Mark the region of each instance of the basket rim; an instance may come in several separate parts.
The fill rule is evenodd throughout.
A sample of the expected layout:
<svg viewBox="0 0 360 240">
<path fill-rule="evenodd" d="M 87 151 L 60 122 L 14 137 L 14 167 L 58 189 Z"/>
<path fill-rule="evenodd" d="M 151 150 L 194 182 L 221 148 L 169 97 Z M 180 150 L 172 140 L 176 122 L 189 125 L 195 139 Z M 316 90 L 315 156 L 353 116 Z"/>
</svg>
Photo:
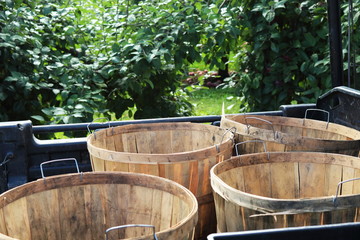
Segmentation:
<svg viewBox="0 0 360 240">
<path fill-rule="evenodd" d="M 242 191 L 232 187 L 225 182 L 218 176 L 217 169 L 227 164 L 230 165 L 242 156 L 238 156 L 222 162 L 218 163 L 211 168 L 210 172 L 211 186 L 214 192 L 226 200 L 245 207 L 264 213 L 258 215 L 274 215 L 293 214 L 311 212 L 319 212 L 330 211 L 360 206 L 360 193 L 358 194 L 341 195 L 336 197 L 336 206 L 334 203 L 335 196 L 327 196 L 304 198 L 295 198 L 289 199 L 266 197 Z M 345 158 L 349 158 L 354 162 L 356 162 L 360 170 L 360 163 L 359 158 L 346 155 L 332 153 L 310 152 L 301 152 L 301 154 L 309 155 L 325 155 L 331 157 L 340 158 L 339 162 L 344 161 Z M 269 153 L 256 153 L 243 155 L 253 159 L 254 157 L 262 155 L 267 157 L 267 154 L 275 155 L 279 154 L 286 155 L 295 155 L 300 152 L 271 152 Z M 226 166 L 224 172 L 226 172 Z"/>
<path fill-rule="evenodd" d="M 191 203 L 188 215 L 169 228 L 156 232 L 157 236 L 164 236 L 181 228 L 182 229 L 190 230 L 195 227 L 198 220 L 198 204 L 196 198 L 192 192 L 177 182 L 165 178 L 141 173 L 117 172 L 86 172 L 84 173 L 75 173 L 52 176 L 26 183 L 9 190 L 1 194 L 0 195 L 0 209 L 13 202 L 27 196 L 41 192 L 52 190 L 61 187 L 71 187 L 101 184 L 130 184 L 126 181 L 132 182 L 136 186 L 150 187 L 151 186 L 155 187 L 164 186 L 160 189 L 154 188 L 163 191 L 178 197 L 189 204 Z M 96 181 L 99 177 L 107 181 L 104 183 L 97 183 Z M 15 239 L 0 232 L 0 238 L 3 235 L 11 239 Z M 126 182 L 122 183 L 123 179 Z M 68 184 L 64 186 L 61 184 Z M 184 234 L 188 232 L 185 230 Z"/>
<path fill-rule="evenodd" d="M 342 135 L 352 139 L 346 140 L 335 140 L 318 138 L 310 137 L 296 136 L 297 138 L 306 139 L 326 140 L 330 141 L 341 142 L 360 142 L 360 131 L 340 124 L 311 119 L 289 117 L 279 116 L 261 115 L 243 114 L 231 114 L 227 115 L 222 115 L 221 120 L 221 126 L 226 124 L 224 123 L 238 125 L 237 131 L 238 134 L 251 135 L 256 135 L 260 131 L 264 132 L 265 135 L 270 136 L 274 134 L 272 130 L 251 126 L 250 131 L 252 133 L 246 134 L 244 129 L 247 129 L 247 125 L 241 122 L 237 121 L 240 118 L 251 117 L 262 118 L 265 120 L 269 120 L 273 119 L 277 120 L 276 124 L 280 124 L 279 121 L 285 126 L 300 128 L 305 128 L 309 129 L 327 131 L 336 134 Z M 286 142 L 286 137 L 295 136 L 295 135 L 287 133 L 277 131 L 277 133 L 282 135 L 278 137 L 281 138 Z M 348 135 L 352 133 L 352 136 Z M 241 132 L 238 131 L 240 129 Z M 283 123 L 286 122 L 286 124 Z M 346 132 L 346 134 L 343 133 Z"/>
<path fill-rule="evenodd" d="M 214 156 L 225 151 L 232 150 L 234 142 L 234 134 L 227 130 L 219 127 L 197 123 L 166 123 L 167 127 L 171 127 L 175 125 L 181 126 L 194 127 L 201 127 L 205 129 L 210 127 L 222 133 L 224 137 L 221 142 L 221 143 L 202 148 L 189 151 L 178 152 L 170 153 L 146 153 L 124 152 L 117 151 L 99 147 L 98 147 L 91 143 L 93 142 L 95 137 L 94 133 L 87 136 L 87 149 L 91 155 L 109 161 L 127 163 L 133 163 L 156 164 L 161 163 L 165 164 L 178 163 L 192 161 L 196 161 L 199 156 Z M 122 127 L 131 128 L 137 129 L 137 127 L 156 127 L 164 123 L 148 123 L 146 124 L 131 124 L 122 126 L 114 127 L 122 130 Z M 104 135 L 107 131 L 111 132 L 111 128 L 100 130 Z M 121 156 L 121 160 L 117 160 L 117 156 Z M 150 161 L 139 160 L 137 159 L 147 159 Z M 135 159 L 131 158 L 133 157 L 138 157 Z"/>
</svg>

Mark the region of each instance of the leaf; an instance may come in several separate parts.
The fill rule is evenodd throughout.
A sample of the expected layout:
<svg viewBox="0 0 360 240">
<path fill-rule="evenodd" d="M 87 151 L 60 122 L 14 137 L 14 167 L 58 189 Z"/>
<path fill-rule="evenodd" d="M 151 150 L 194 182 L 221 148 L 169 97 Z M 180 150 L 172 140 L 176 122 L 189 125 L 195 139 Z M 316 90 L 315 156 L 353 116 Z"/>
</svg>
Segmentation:
<svg viewBox="0 0 360 240">
<path fill-rule="evenodd" d="M 67 35 L 71 35 L 75 32 L 75 28 L 72 26 L 68 26 L 64 28 L 65 34 Z"/>
<path fill-rule="evenodd" d="M 218 32 L 215 36 L 215 38 L 217 42 L 217 44 L 222 45 L 225 39 L 225 34 L 222 32 Z"/>
<path fill-rule="evenodd" d="M 40 122 L 44 122 L 45 120 L 43 116 L 38 115 L 34 115 L 30 117 Z"/>
<path fill-rule="evenodd" d="M 136 16 L 133 14 L 132 14 L 128 16 L 127 20 L 130 22 L 134 22 L 136 20 Z"/>
<path fill-rule="evenodd" d="M 283 8 L 285 8 L 285 3 L 289 0 L 283 0 L 279 2 L 276 2 L 274 5 L 274 9 Z"/>
<path fill-rule="evenodd" d="M 307 46 L 311 46 L 314 47 L 316 43 L 316 38 L 314 38 L 312 34 L 308 32 L 304 34 L 305 40 L 305 42 Z"/>
<path fill-rule="evenodd" d="M 111 60 L 112 62 L 117 64 L 121 62 L 121 60 L 119 56 L 115 56 L 111 58 Z"/>
<path fill-rule="evenodd" d="M 120 51 L 120 47 L 118 43 L 114 43 L 111 47 L 112 51 L 115 53 L 121 52 Z"/>
<path fill-rule="evenodd" d="M 149 84 L 152 89 L 154 89 L 154 84 L 152 83 L 153 82 L 148 79 L 145 79 L 145 81 Z"/>
<path fill-rule="evenodd" d="M 273 42 L 271 42 L 271 50 L 276 53 L 279 53 L 279 47 Z"/>
<path fill-rule="evenodd" d="M 270 10 L 265 10 L 262 12 L 263 16 L 266 20 L 268 22 L 272 22 L 274 20 L 275 16 L 275 11 L 272 9 L 268 9 Z"/>
</svg>

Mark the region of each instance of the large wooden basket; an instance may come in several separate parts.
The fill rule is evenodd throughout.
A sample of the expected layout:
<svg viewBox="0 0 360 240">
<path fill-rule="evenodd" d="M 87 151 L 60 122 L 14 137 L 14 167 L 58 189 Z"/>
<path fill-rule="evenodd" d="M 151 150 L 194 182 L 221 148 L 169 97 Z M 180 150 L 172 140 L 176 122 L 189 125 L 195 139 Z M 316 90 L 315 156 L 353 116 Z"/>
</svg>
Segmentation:
<svg viewBox="0 0 360 240">
<path fill-rule="evenodd" d="M 216 231 L 216 218 L 215 209 L 212 192 L 210 184 L 210 169 L 218 162 L 231 157 L 233 148 L 233 133 L 215 126 L 196 123 L 154 123 L 152 124 L 140 124 L 128 125 L 105 129 L 95 132 L 88 137 L 88 148 L 90 155 L 92 166 L 94 171 L 119 171 L 145 173 L 170 179 L 179 183 L 186 187 L 196 196 L 199 206 L 199 220 L 196 229 L 195 239 L 200 239 Z"/>
<path fill-rule="evenodd" d="M 341 125 L 324 121 L 315 120 L 275 116 L 257 115 L 223 115 L 221 121 L 221 127 L 226 129 L 231 128 L 236 128 L 235 140 L 237 144 L 251 141 L 255 139 L 265 141 L 267 151 L 305 151 L 326 152 L 346 154 L 354 156 L 358 156 L 360 148 L 360 131 Z M 245 144 L 237 145 L 237 149 L 240 154 L 263 152 L 263 144 L 256 142 L 252 144 Z"/>
<path fill-rule="evenodd" d="M 96 240 L 105 239 L 153 239 L 153 228 L 132 227 L 109 231 L 113 227 L 118 226 L 127 227 L 131 224 L 151 225 L 155 227 L 157 239 L 193 239 L 194 230 L 197 220 L 197 200 L 189 190 L 174 182 L 166 179 L 143 174 L 125 173 L 91 173 L 69 174 L 50 177 L 25 184 L 10 190 L 0 195 L 0 239 L 40 240 L 45 239 L 59 240 L 68 239 L 92 239 Z"/>
<path fill-rule="evenodd" d="M 360 221 L 360 180 L 360 162 L 358 158 L 350 156 L 338 154 L 314 152 L 270 152 L 266 153 L 247 154 L 235 157 L 218 164 L 211 169 L 211 184 L 213 189 L 216 209 L 218 232 L 222 232 L 265 229 L 351 222 Z"/>
</svg>

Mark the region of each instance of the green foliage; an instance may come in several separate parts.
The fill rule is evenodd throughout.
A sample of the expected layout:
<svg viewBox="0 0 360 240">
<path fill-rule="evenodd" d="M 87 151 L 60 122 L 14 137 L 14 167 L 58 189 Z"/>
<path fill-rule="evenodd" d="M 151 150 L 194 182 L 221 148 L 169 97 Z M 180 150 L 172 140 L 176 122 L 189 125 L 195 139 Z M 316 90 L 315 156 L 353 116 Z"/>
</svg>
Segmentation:
<svg viewBox="0 0 360 240">
<path fill-rule="evenodd" d="M 107 40 L 111 42 L 112 50 L 111 57 L 113 64 L 108 66 L 104 69 L 108 77 L 107 81 L 112 90 L 107 108 L 112 109 L 121 106 L 116 112 L 120 115 L 124 111 L 135 104 L 137 108 L 134 118 L 164 117 L 169 116 L 187 115 L 191 115 L 191 106 L 189 102 L 182 100 L 183 96 L 174 94 L 180 85 L 180 80 L 184 78 L 187 71 L 187 67 L 195 62 L 208 61 L 212 58 L 211 66 L 223 67 L 224 63 L 217 60 L 231 51 L 231 46 L 235 46 L 238 38 L 236 26 L 232 26 L 228 20 L 232 13 L 230 9 L 222 12 L 216 7 L 215 3 L 209 4 L 205 1 L 180 1 L 170 0 L 166 1 L 139 1 L 138 4 L 128 5 L 124 2 L 118 6 L 117 12 L 123 12 L 120 27 L 116 21 L 113 26 L 109 25 L 111 29 L 118 27 L 117 38 Z M 134 102 L 125 101 L 128 94 Z M 232 38 L 226 38 L 232 34 Z"/>
<path fill-rule="evenodd" d="M 86 56 L 81 48 L 82 34 L 72 26 L 76 14 L 73 8 L 60 8 L 56 5 L 49 3 L 28 5 L 19 1 L 13 2 L 4 0 L 0 4 L 2 10 L 0 14 L 0 52 L 1 56 L 0 63 L 1 72 L 0 77 L 0 102 L 0 120 L 32 119 L 38 122 L 62 122 L 66 123 L 91 120 L 95 109 L 101 106 L 104 99 L 101 93 L 104 84 L 94 71 L 90 59 Z"/>
<path fill-rule="evenodd" d="M 91 121 L 94 115 L 121 118 L 125 112 L 137 118 L 184 116 L 194 113 L 185 93 L 179 91 L 181 80 L 187 78 L 188 66 L 202 62 L 211 69 L 226 69 L 231 62 L 237 73 L 226 80 L 235 87 L 242 100 L 240 111 L 272 110 L 292 102 L 314 102 L 318 96 L 331 87 L 330 73 L 326 3 L 314 0 L 299 2 L 287 0 L 261 1 L 211 0 L 106 0 L 51 0 L 17 1 L 0 0 L 0 120 L 32 119 L 38 123 L 65 123 Z M 355 9 L 354 27 L 357 31 L 359 15 Z M 355 33 L 353 46 L 357 46 L 360 38 Z M 341 7 L 346 14 L 348 7 L 345 2 Z M 359 2 L 355 1 L 354 8 L 359 10 Z M 346 23 L 342 30 L 346 32 Z"/>
<path fill-rule="evenodd" d="M 244 8 L 239 17 L 242 19 L 241 30 L 241 37 L 246 43 L 243 50 L 237 53 L 240 60 L 239 88 L 248 101 L 243 107 L 242 111 L 259 111 L 276 109 L 282 104 L 288 104 L 292 102 L 315 102 L 318 96 L 328 90 L 331 86 L 329 63 L 328 30 L 326 6 L 325 2 L 313 1 L 298 2 L 287 0 L 280 1 L 244 1 Z"/>
<path fill-rule="evenodd" d="M 172 0 L 162 1 L 136 1 L 122 0 L 100 1 L 88 0 L 84 1 L 76 0 L 63 1 L 59 0 L 15 1 L 1 0 L 0 24 L 1 28 L 0 43 L 1 65 L 0 80 L 2 84 L 0 90 L 1 120 L 32 119 L 41 123 L 64 123 L 88 121 L 95 115 L 113 116 L 113 111 L 119 119 L 124 112 L 136 109 L 135 118 L 178 116 L 190 115 L 192 111 L 191 105 L 183 94 L 177 94 L 181 79 L 186 77 L 187 67 L 194 62 L 206 61 L 213 67 L 222 68 L 225 63 L 219 59 L 228 54 L 235 48 L 239 33 L 236 21 L 236 11 L 229 5 L 219 8 L 226 2 L 220 1 L 197 1 L 193 0 L 179 1 Z"/>
</svg>

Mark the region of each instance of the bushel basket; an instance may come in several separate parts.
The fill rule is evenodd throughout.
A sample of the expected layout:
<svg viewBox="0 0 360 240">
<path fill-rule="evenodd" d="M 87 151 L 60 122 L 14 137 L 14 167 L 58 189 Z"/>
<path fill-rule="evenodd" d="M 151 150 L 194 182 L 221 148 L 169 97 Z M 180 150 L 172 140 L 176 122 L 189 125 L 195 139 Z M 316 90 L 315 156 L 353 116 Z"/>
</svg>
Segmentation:
<svg viewBox="0 0 360 240">
<path fill-rule="evenodd" d="M 215 210 L 210 182 L 210 169 L 218 162 L 231 157 L 233 149 L 233 133 L 212 125 L 193 123 L 154 123 L 150 124 L 135 124 L 122 126 L 100 130 L 95 132 L 89 136 L 87 140 L 93 171 L 119 171 L 143 173 L 149 174 L 166 178 L 177 182 L 189 189 L 197 198 L 199 206 L 199 220 L 196 229 L 195 239 L 200 239 L 216 231 L 216 221 Z"/>
<path fill-rule="evenodd" d="M 218 232 L 253 230 L 328 224 L 360 221 L 360 178 L 360 162 L 358 158 L 346 155 L 314 152 L 271 152 L 265 153 L 247 154 L 235 157 L 218 164 L 211 169 L 211 185 L 214 191 L 214 196 L 217 219 Z"/>
<path fill-rule="evenodd" d="M 339 153 L 358 157 L 360 148 L 360 131 L 338 124 L 316 120 L 276 116 L 258 115 L 243 115 L 223 115 L 221 119 L 221 127 L 227 129 L 232 128 L 236 128 L 235 139 L 239 154 L 255 153 L 264 151 L 263 144 L 255 141 L 253 144 L 238 144 L 255 140 L 265 141 L 267 151 L 281 152 L 292 151 L 307 151 L 322 152 Z"/>
<path fill-rule="evenodd" d="M 196 199 L 190 191 L 175 182 L 162 178 L 143 174 L 125 173 L 96 173 L 90 172 L 81 174 L 68 174 L 50 177 L 25 184 L 10 190 L 0 195 L 0 239 L 40 240 L 45 239 L 57 240 L 72 239 L 96 240 L 113 239 L 154 239 L 154 230 L 157 238 L 165 240 L 174 239 L 180 239 L 189 240 L 193 239 L 194 230 L 197 220 L 197 204 Z M 141 226 L 136 228 L 133 224 Z"/>
</svg>

